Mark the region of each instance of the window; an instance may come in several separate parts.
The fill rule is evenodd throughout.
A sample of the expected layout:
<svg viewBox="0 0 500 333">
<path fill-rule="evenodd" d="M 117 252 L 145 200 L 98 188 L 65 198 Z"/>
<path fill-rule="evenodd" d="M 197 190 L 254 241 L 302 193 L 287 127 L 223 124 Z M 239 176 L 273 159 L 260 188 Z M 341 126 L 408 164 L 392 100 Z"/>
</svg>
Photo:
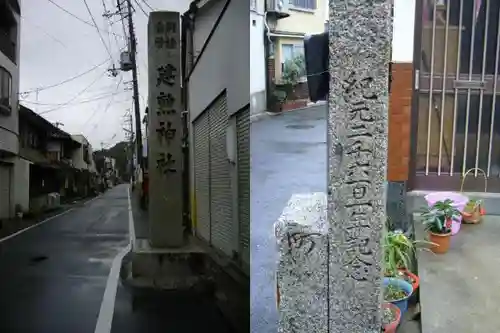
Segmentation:
<svg viewBox="0 0 500 333">
<path fill-rule="evenodd" d="M 250 0 L 250 9 L 253 10 L 257 10 L 257 0 Z"/>
<path fill-rule="evenodd" d="M 312 10 L 316 10 L 317 8 L 317 0 L 289 0 L 290 5 L 291 5 L 298 8 Z"/>
<path fill-rule="evenodd" d="M 283 65 L 286 61 L 291 60 L 300 55 L 304 56 L 304 46 L 301 42 L 300 44 L 283 44 L 281 45 L 282 49 L 282 55 L 281 62 Z"/>
<path fill-rule="evenodd" d="M 0 66 L 0 111 L 2 111 L 10 113 L 12 109 L 12 77 L 10 73 L 4 68 Z"/>
</svg>

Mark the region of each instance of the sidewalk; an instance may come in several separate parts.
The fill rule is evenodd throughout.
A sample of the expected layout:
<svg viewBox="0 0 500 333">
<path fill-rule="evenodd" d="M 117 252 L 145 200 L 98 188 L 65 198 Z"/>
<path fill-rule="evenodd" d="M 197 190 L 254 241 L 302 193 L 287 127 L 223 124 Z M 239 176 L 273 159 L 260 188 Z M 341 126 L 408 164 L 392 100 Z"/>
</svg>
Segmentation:
<svg viewBox="0 0 500 333">
<path fill-rule="evenodd" d="M 286 114 L 292 112 L 306 110 L 311 109 L 315 109 L 323 107 L 326 107 L 327 103 L 324 101 L 320 101 L 315 103 L 310 102 L 306 107 L 289 110 L 284 111 L 276 113 L 267 111 L 264 111 L 250 116 L 250 122 L 254 122 L 263 119 L 281 115 Z"/>
<path fill-rule="evenodd" d="M 53 218 L 70 210 L 76 207 L 80 206 L 93 199 L 94 199 L 100 195 L 92 197 L 76 200 L 66 204 L 61 204 L 60 207 L 41 213 L 36 216 L 25 216 L 21 219 L 17 218 L 13 218 L 4 220 L 0 220 L 0 239 L 2 239 L 10 236 L 25 229 L 32 227 L 48 219 Z"/>
</svg>

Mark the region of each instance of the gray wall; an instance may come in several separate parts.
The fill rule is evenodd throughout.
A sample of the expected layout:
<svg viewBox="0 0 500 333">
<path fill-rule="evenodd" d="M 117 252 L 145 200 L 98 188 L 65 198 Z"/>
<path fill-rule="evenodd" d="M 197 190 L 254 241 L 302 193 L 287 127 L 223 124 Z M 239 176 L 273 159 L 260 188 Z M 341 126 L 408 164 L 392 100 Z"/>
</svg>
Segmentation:
<svg viewBox="0 0 500 333">
<path fill-rule="evenodd" d="M 16 57 L 16 65 L 2 53 L 0 51 L 0 66 L 4 67 L 12 76 L 12 113 L 8 116 L 0 115 L 0 150 L 5 150 L 17 154 L 19 149 L 17 136 L 19 132 L 18 125 L 18 104 L 19 82 L 19 72 L 20 52 L 20 17 L 14 12 L 18 25 L 18 29 Z"/>
<path fill-rule="evenodd" d="M 250 81 L 249 63 L 250 59 L 250 44 L 248 40 L 249 32 L 248 18 L 249 12 L 249 2 L 233 0 L 230 5 L 206 48 L 189 80 L 189 90 L 190 120 L 195 119 L 223 89 L 227 89 L 229 115 L 234 113 L 249 103 Z M 214 10 L 203 14 L 215 20 L 218 15 L 214 15 L 218 8 L 214 4 Z M 204 26 L 196 25 L 195 34 Z M 202 11 L 198 22 L 204 20 Z M 225 4 L 223 0 L 217 1 Z M 204 35 L 206 32 L 198 32 Z"/>
</svg>

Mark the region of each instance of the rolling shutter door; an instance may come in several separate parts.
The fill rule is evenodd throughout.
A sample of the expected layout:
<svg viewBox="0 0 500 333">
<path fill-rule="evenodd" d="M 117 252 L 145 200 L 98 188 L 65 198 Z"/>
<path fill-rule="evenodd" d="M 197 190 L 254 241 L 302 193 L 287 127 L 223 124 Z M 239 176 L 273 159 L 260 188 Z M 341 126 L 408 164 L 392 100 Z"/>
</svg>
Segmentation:
<svg viewBox="0 0 500 333">
<path fill-rule="evenodd" d="M 234 249 L 233 219 L 231 179 L 230 168 L 230 164 L 227 156 L 226 141 L 226 130 L 228 126 L 227 104 L 226 95 L 222 94 L 213 104 L 209 110 L 210 114 L 210 185 L 211 207 L 210 211 L 211 215 L 212 227 L 211 242 L 214 247 L 220 250 L 229 256 L 232 256 Z"/>
<path fill-rule="evenodd" d="M 242 260 L 249 268 L 250 262 L 250 109 L 246 108 L 237 114 L 237 145 L 238 179 L 238 205 L 239 235 L 239 248 Z"/>
<path fill-rule="evenodd" d="M 196 235 L 208 242 L 211 242 L 210 235 L 211 235 L 210 202 L 210 163 L 209 124 L 209 113 L 207 109 L 194 123 L 193 126 L 194 146 L 193 144 L 195 189 L 196 215 Z"/>
<path fill-rule="evenodd" d="M 6 218 L 10 218 L 10 188 L 11 174 L 10 172 L 11 168 L 7 166 L 0 165 L 0 219 Z"/>
</svg>

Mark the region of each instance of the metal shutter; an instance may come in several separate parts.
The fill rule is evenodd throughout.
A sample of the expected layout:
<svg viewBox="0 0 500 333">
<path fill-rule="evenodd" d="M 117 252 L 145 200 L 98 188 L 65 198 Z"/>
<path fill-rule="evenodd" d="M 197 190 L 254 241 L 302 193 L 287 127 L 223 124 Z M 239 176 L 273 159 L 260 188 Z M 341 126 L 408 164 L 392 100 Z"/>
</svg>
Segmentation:
<svg viewBox="0 0 500 333">
<path fill-rule="evenodd" d="M 201 238 L 209 242 L 211 241 L 210 210 L 210 168 L 209 121 L 209 112 L 205 111 L 193 124 L 194 144 L 194 166 L 196 213 L 196 234 Z"/>
<path fill-rule="evenodd" d="M 217 99 L 209 109 L 210 115 L 210 181 L 211 209 L 212 233 L 211 237 L 212 245 L 226 254 L 232 256 L 234 249 L 233 241 L 234 237 L 233 230 L 232 195 L 230 165 L 227 154 L 226 143 L 226 131 L 228 127 L 228 118 L 226 94 L 224 94 Z"/>
<path fill-rule="evenodd" d="M 10 173 L 11 168 L 7 166 L 0 165 L 0 219 L 9 218 L 10 216 L 10 193 L 11 171 Z"/>
<path fill-rule="evenodd" d="M 246 265 L 250 265 L 250 109 L 246 108 L 237 114 L 237 155 L 238 177 L 238 205 L 239 235 L 239 249 L 242 260 Z"/>
</svg>

